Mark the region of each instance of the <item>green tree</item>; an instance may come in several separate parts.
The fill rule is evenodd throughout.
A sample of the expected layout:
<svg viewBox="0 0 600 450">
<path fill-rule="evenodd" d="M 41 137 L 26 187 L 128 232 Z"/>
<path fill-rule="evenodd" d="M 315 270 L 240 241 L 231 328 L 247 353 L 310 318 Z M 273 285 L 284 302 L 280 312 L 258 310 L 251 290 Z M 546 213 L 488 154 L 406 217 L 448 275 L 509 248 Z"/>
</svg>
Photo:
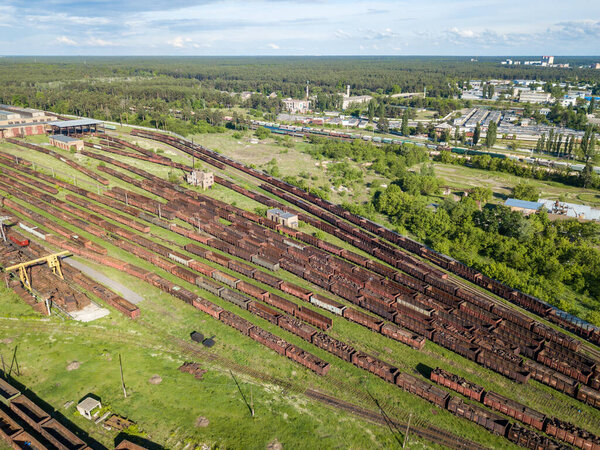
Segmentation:
<svg viewBox="0 0 600 450">
<path fill-rule="evenodd" d="M 478 122 L 474 131 L 473 138 L 473 145 L 476 146 L 479 141 L 481 134 L 481 128 L 479 123 Z"/>
<path fill-rule="evenodd" d="M 369 123 L 372 123 L 373 121 L 374 116 L 375 112 L 375 100 L 370 100 L 372 101 L 369 101 L 367 109 L 368 119 Z"/>
<path fill-rule="evenodd" d="M 546 152 L 550 153 L 552 150 L 552 148 L 554 140 L 554 131 L 555 130 L 551 129 L 548 136 L 546 143 L 546 149 L 545 147 Z"/>
<path fill-rule="evenodd" d="M 592 164 L 589 160 L 585 165 L 580 175 L 580 179 L 581 185 L 585 188 L 589 187 L 592 183 L 593 179 L 593 166 Z"/>
<path fill-rule="evenodd" d="M 568 153 L 571 158 L 575 157 L 574 156 L 575 149 L 574 148 L 575 144 L 575 140 L 576 140 L 574 135 L 571 135 L 571 138 L 569 142 Z"/>
<path fill-rule="evenodd" d="M 469 195 L 473 200 L 478 201 L 482 203 L 486 203 L 492 198 L 492 192 L 491 188 L 479 186 L 471 189 Z"/>
<path fill-rule="evenodd" d="M 497 124 L 493 121 L 489 124 L 486 136 L 486 147 L 491 148 L 495 144 L 497 137 Z"/>
<path fill-rule="evenodd" d="M 588 106 L 588 114 L 593 114 L 595 109 L 595 96 L 592 95 L 590 102 Z"/>
<path fill-rule="evenodd" d="M 401 127 L 401 132 L 403 136 L 407 136 L 409 135 L 408 116 L 408 112 L 406 109 L 404 113 L 403 112 Z"/>
<path fill-rule="evenodd" d="M 581 142 L 580 147 L 585 161 L 588 162 L 594 158 L 596 150 L 595 149 L 596 140 L 595 127 L 591 125 L 587 127 Z"/>
<path fill-rule="evenodd" d="M 255 132 L 256 137 L 257 137 L 262 140 L 267 138 L 270 137 L 271 133 L 272 132 L 268 129 L 264 127 L 259 127 Z"/>
<path fill-rule="evenodd" d="M 544 151 L 546 144 L 546 134 L 542 134 L 539 141 L 539 149 L 535 149 L 539 152 L 537 153 L 541 153 Z"/>
<path fill-rule="evenodd" d="M 524 182 L 520 182 L 515 186 L 513 187 L 512 192 L 512 197 L 517 199 L 531 201 L 538 201 L 540 193 L 538 188 L 528 183 Z"/>
</svg>

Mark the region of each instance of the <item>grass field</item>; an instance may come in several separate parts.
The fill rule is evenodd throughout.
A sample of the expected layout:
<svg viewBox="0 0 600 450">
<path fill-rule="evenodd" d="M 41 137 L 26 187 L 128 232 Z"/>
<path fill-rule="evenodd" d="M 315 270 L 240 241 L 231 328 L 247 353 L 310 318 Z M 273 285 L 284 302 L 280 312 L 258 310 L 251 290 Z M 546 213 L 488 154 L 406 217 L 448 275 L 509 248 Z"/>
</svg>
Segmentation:
<svg viewBox="0 0 600 450">
<path fill-rule="evenodd" d="M 515 175 L 499 172 L 476 169 L 458 165 L 444 164 L 436 162 L 434 165 L 436 174 L 444 179 L 445 184 L 457 190 L 466 190 L 477 186 L 488 187 L 493 191 L 496 200 L 503 202 L 505 198 L 510 197 L 511 189 L 520 182 L 525 182 L 538 188 L 540 192 L 540 198 L 559 199 L 569 202 L 584 204 L 592 206 L 600 206 L 600 196 L 597 190 L 564 185 L 562 183 L 529 179 L 524 179 Z"/>
<path fill-rule="evenodd" d="M 99 396 L 114 412 L 134 420 L 147 438 L 169 448 L 183 448 L 188 443 L 225 448 L 264 448 L 276 439 L 286 448 L 388 448 L 397 445 L 396 438 L 387 428 L 371 424 L 308 400 L 301 392 L 302 388 L 312 387 L 372 409 L 377 409 L 367 392 L 379 400 L 391 418 L 406 420 L 411 413 L 416 426 L 429 423 L 494 448 L 510 448 L 510 443 L 396 388 L 373 376 L 226 302 L 86 233 L 80 234 L 106 247 L 110 255 L 153 271 L 312 352 L 333 364 L 327 377 L 320 377 L 157 289 L 118 270 L 88 263 L 93 267 L 143 295 L 145 299 L 139 306 L 143 314 L 139 322 L 128 320 L 112 309 L 108 317 L 89 324 L 33 317 L 31 309 L 6 290 L 0 290 L 0 353 L 6 358 L 17 344 L 21 375 L 16 379 L 30 388 L 59 412 L 104 445 L 110 445 L 115 435 L 76 415 L 74 407 L 62 408 L 67 401 L 78 401 L 89 391 Z M 462 375 L 495 391 L 519 399 L 534 408 L 549 414 L 556 414 L 593 432 L 600 433 L 600 412 L 536 382 L 518 385 L 430 342 L 419 352 L 320 310 L 335 321 L 330 334 L 399 367 L 402 371 L 421 375 L 438 366 Z M 283 148 L 272 143 L 240 145 L 230 136 L 202 135 L 199 139 L 202 144 L 216 148 L 237 159 L 252 158 L 256 166 L 275 157 L 283 174 L 296 174 L 300 168 L 327 179 L 321 168 L 310 164 L 313 159 L 296 148 L 280 153 Z M 292 384 L 296 389 L 284 389 L 275 381 L 267 382 L 240 371 L 233 371 L 246 397 L 252 394 L 256 414 L 252 419 L 228 368 L 229 363 L 253 369 Z M 189 354 L 172 339 L 188 340 L 193 329 L 215 338 L 217 344 L 208 352 Z M 22 155 L 25 151 L 28 159 L 65 172 L 65 176 L 81 175 L 56 159 L 7 144 L 0 144 L 2 151 Z M 208 191 L 209 195 L 251 210 L 260 205 L 220 186 Z M 186 360 L 198 361 L 208 372 L 201 381 L 176 370 Z M 156 226 L 150 226 L 156 240 L 169 239 L 181 245 L 187 242 L 185 238 Z M 170 169 L 127 158 L 122 159 L 165 178 Z M 123 358 L 128 397 L 123 399 L 118 370 L 118 354 Z M 277 276 L 307 287 L 308 282 L 280 270 Z M 155 148 L 171 152 L 174 160 L 189 163 L 189 158 L 157 144 Z M 95 171 L 98 161 L 83 157 L 81 162 Z M 195 422 L 201 415 L 209 420 L 208 427 L 196 427 Z M 66 367 L 72 360 L 82 363 L 78 370 L 67 371 Z M 251 186 L 250 182 L 239 174 L 230 174 L 237 182 Z M 147 382 L 154 374 L 164 379 L 158 386 Z M 421 448 L 426 444 L 411 437 L 411 448 Z M 340 246 L 341 240 L 327 235 L 328 240 Z M 120 180 L 109 177 L 112 185 L 124 185 Z M 137 141 L 152 148 L 146 140 Z M 57 197 L 64 198 L 62 190 Z"/>
<path fill-rule="evenodd" d="M 249 143 L 249 139 L 254 134 L 247 131 L 242 139 L 234 139 L 232 133 L 220 134 L 206 134 L 193 136 L 195 141 L 220 152 L 247 165 L 253 164 L 256 168 L 264 170 L 269 168 L 269 162 L 274 158 L 282 176 L 297 176 L 301 173 L 307 174 L 305 180 L 311 185 L 322 187 L 330 194 L 331 201 L 341 203 L 345 201 L 354 202 L 363 202 L 370 199 L 370 191 L 368 187 L 371 183 L 380 184 L 387 184 L 391 181 L 368 170 L 366 166 L 347 159 L 345 160 L 354 168 L 360 169 L 363 174 L 363 182 L 357 182 L 350 186 L 346 186 L 349 192 L 333 190 L 331 184 L 332 177 L 327 171 L 327 166 L 338 161 L 317 161 L 304 151 L 311 145 L 295 137 L 293 148 L 288 148 L 276 142 L 275 138 L 268 138 L 256 144 Z"/>
</svg>

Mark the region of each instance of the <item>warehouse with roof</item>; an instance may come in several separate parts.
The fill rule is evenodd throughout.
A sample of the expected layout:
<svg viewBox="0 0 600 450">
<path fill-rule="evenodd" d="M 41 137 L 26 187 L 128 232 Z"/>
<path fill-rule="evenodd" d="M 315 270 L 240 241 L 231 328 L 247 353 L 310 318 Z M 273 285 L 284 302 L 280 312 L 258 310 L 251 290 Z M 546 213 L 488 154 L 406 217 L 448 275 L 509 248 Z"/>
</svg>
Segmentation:
<svg viewBox="0 0 600 450">
<path fill-rule="evenodd" d="M 94 119 L 73 119 L 75 120 L 59 121 L 49 122 L 48 124 L 54 134 L 64 134 L 66 135 L 77 134 L 96 133 L 98 125 L 103 123 L 102 121 Z"/>
</svg>

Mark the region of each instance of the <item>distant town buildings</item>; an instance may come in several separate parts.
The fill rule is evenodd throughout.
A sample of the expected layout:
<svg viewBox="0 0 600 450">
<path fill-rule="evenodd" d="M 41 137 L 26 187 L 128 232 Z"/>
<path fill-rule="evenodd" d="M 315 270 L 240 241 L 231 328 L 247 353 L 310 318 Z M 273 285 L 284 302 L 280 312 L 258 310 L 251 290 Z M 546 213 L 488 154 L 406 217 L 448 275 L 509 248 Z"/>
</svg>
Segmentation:
<svg viewBox="0 0 600 450">
<path fill-rule="evenodd" d="M 353 96 L 350 95 L 350 85 L 347 85 L 347 89 L 345 94 L 343 94 L 342 105 L 342 109 L 345 110 L 349 108 L 353 104 L 360 104 L 367 103 L 372 100 L 373 97 L 369 95 Z"/>
<path fill-rule="evenodd" d="M 554 64 L 554 56 L 542 56 L 542 65 L 547 65 L 549 66 Z"/>
<path fill-rule="evenodd" d="M 523 103 L 525 102 L 538 104 L 551 103 L 552 101 L 552 97 L 550 93 L 543 92 L 527 91 L 521 91 L 519 97 L 519 101 Z"/>
<path fill-rule="evenodd" d="M 508 59 L 501 61 L 501 65 L 521 65 L 547 67 L 551 67 L 568 68 L 571 66 L 567 63 L 563 63 L 555 64 L 554 60 L 554 56 L 542 56 L 541 60 L 519 61 Z"/>
<path fill-rule="evenodd" d="M 192 170 L 187 176 L 187 182 L 195 186 L 200 186 L 204 190 L 209 189 L 214 183 L 214 176 L 213 172 L 206 172 L 199 170 Z"/>
<path fill-rule="evenodd" d="M 311 100 L 302 100 L 289 98 L 283 99 L 283 102 L 286 110 L 292 114 L 301 113 L 299 114 L 307 113 L 310 109 Z"/>
</svg>

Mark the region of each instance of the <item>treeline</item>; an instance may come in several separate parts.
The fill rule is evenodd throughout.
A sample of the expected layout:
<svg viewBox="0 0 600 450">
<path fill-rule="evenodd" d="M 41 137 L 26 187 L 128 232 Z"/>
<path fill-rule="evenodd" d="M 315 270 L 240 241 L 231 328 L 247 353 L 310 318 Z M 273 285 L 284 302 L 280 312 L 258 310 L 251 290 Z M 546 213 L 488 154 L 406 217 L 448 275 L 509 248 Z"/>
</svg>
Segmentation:
<svg viewBox="0 0 600 450">
<path fill-rule="evenodd" d="M 375 211 L 386 215 L 394 226 L 402 233 L 409 233 L 436 250 L 449 255 L 511 286 L 541 298 L 559 307 L 600 326 L 600 252 L 597 247 L 600 225 L 593 222 L 581 223 L 575 220 L 550 221 L 545 211 L 526 217 L 503 206 L 487 205 L 480 209 L 476 201 L 470 195 L 457 202 L 447 199 L 440 202 L 437 208 L 431 208 L 426 197 L 411 194 L 403 190 L 404 180 L 374 194 L 371 204 L 363 208 L 354 208 L 355 212 L 369 216 Z"/>
<path fill-rule="evenodd" d="M 146 79 L 162 76 L 180 81 L 182 86 L 188 81 L 198 82 L 205 88 L 217 91 L 253 91 L 267 95 L 274 91 L 285 97 L 303 97 L 307 79 L 312 93 L 339 94 L 344 93 L 347 84 L 351 85 L 353 94 L 391 94 L 405 92 L 421 92 L 426 89 L 430 97 L 451 97 L 458 82 L 470 79 L 533 79 L 550 82 L 576 80 L 596 85 L 600 84 L 600 73 L 591 69 L 573 69 L 499 66 L 497 59 L 485 58 L 475 63 L 464 57 L 373 57 L 142 57 L 48 57 L 26 58 L 9 57 L 0 59 L 0 85 L 15 87 L 19 86 L 41 88 L 43 84 L 50 88 L 55 82 L 102 80 L 117 84 L 140 78 Z"/>
</svg>

